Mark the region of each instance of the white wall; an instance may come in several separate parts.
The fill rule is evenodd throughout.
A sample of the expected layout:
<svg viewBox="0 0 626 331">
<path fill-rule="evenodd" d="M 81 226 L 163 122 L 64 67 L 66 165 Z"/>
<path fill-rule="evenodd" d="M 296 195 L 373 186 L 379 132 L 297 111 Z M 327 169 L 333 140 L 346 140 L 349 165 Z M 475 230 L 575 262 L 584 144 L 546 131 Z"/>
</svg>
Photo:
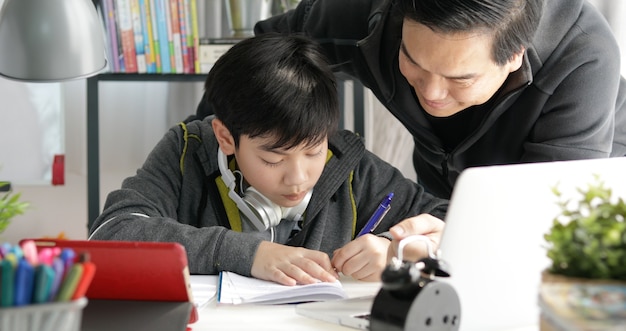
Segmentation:
<svg viewBox="0 0 626 331">
<path fill-rule="evenodd" d="M 103 204 L 108 192 L 118 187 L 124 178 L 133 174 L 143 161 L 148 153 L 169 127 L 193 113 L 201 95 L 202 83 L 180 83 L 102 82 L 100 86 L 100 135 L 101 199 Z M 86 157 L 86 80 L 63 83 L 66 131 L 65 185 L 60 186 L 38 185 L 14 185 L 14 190 L 22 193 L 23 200 L 31 202 L 32 207 L 25 215 L 16 217 L 11 225 L 0 237 L 0 242 L 7 241 L 14 243 L 24 237 L 56 236 L 63 231 L 68 238 L 79 239 L 86 239 L 87 205 Z M 23 133 L 28 134 L 27 125 Z"/>
</svg>

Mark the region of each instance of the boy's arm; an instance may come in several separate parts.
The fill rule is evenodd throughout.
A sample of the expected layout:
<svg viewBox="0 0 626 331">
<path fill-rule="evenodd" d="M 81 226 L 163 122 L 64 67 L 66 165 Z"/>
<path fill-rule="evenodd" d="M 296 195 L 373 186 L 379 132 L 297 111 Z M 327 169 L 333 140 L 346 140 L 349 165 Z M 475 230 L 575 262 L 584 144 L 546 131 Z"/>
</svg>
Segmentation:
<svg viewBox="0 0 626 331">
<path fill-rule="evenodd" d="M 203 182 L 202 178 L 197 178 L 197 186 L 183 186 L 180 166 L 181 132 L 177 129 L 171 129 L 153 150 L 135 176 L 130 177 L 123 182 L 121 189 L 113 191 L 108 195 L 104 210 L 94 223 L 90 232 L 90 239 L 177 242 L 182 244 L 186 250 L 191 273 L 206 274 L 215 274 L 222 270 L 232 271 L 245 275 L 250 275 L 253 258 L 261 239 L 249 234 L 232 231 L 220 225 L 215 215 L 203 218 L 203 225 L 197 213 Z M 190 172 L 192 168 L 186 168 L 186 176 L 193 176 Z M 187 190 L 181 200 L 182 189 Z M 185 162 L 194 162 L 190 156 Z M 206 208 L 205 212 L 213 212 L 211 208 Z"/>
<path fill-rule="evenodd" d="M 356 279 L 371 281 L 380 280 L 380 275 L 387 264 L 390 254 L 394 253 L 393 243 L 384 235 L 391 227 L 408 218 L 423 219 L 431 219 L 442 224 L 448 205 L 448 200 L 437 198 L 425 192 L 422 186 L 405 177 L 399 170 L 370 152 L 365 151 L 363 157 L 355 171 L 352 183 L 357 204 L 357 216 L 356 233 L 364 226 L 382 199 L 391 192 L 395 193 L 391 203 L 391 207 L 374 232 L 357 238 L 334 252 L 331 262 L 337 270 Z M 434 231 L 428 234 L 435 245 L 439 243 L 442 231 Z"/>
</svg>

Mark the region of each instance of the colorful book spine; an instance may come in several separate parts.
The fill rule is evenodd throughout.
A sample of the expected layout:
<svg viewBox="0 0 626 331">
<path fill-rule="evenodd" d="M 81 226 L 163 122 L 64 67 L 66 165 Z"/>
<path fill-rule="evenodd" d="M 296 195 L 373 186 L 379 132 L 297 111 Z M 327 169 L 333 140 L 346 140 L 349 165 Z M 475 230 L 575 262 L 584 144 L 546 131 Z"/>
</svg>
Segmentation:
<svg viewBox="0 0 626 331">
<path fill-rule="evenodd" d="M 191 7 L 191 0 L 183 0 L 184 4 L 185 12 L 186 39 L 186 42 L 188 51 L 187 55 L 188 61 L 188 65 L 189 65 L 187 73 L 191 73 L 191 74 L 195 73 L 195 62 L 194 55 L 195 51 L 193 34 L 192 21 L 191 14 L 192 16 Z"/>
<path fill-rule="evenodd" d="M 136 54 L 137 70 L 138 73 L 145 73 L 147 72 L 145 51 L 144 46 L 144 38 L 142 20 L 141 12 L 139 4 L 139 0 L 130 0 L 131 12 L 131 16 L 134 36 L 135 50 Z"/>
<path fill-rule="evenodd" d="M 118 17 L 118 27 L 120 31 L 125 69 L 126 73 L 138 73 L 133 27 L 130 0 L 116 0 L 117 5 L 116 10 Z"/>
<path fill-rule="evenodd" d="M 103 0 L 103 5 L 105 9 L 105 13 L 107 24 L 107 30 L 110 52 L 110 67 L 113 72 L 120 72 L 120 53 L 118 49 L 117 30 L 114 2 L 113 0 Z"/>
<path fill-rule="evenodd" d="M 187 42 L 188 29 L 186 21 L 187 19 L 187 12 L 185 8 L 185 0 L 177 0 L 178 15 L 179 27 L 180 31 L 181 49 L 182 62 L 183 68 L 182 73 L 190 73 L 190 67 L 189 59 L 188 55 L 189 49 Z"/>
<path fill-rule="evenodd" d="M 156 7 L 158 39 L 160 54 L 162 73 L 171 73 L 172 71 L 170 58 L 169 43 L 169 34 L 168 30 L 170 30 L 168 27 L 167 12 L 169 7 L 167 4 L 167 0 L 155 0 L 157 6 Z"/>
<path fill-rule="evenodd" d="M 175 63 L 171 66 L 175 69 L 174 73 L 183 73 L 182 47 L 181 40 L 180 27 L 180 23 L 178 11 L 178 0 L 169 0 L 170 7 L 170 11 L 171 41 L 170 55 L 173 56 L 173 63 Z"/>
<path fill-rule="evenodd" d="M 155 54 L 154 47 L 153 30 L 152 25 L 151 14 L 150 1 L 146 0 L 139 0 L 139 6 L 140 6 L 144 46 L 144 51 L 146 59 L 146 69 L 147 73 L 156 73 L 156 63 L 154 55 Z"/>
<path fill-rule="evenodd" d="M 153 50 L 154 54 L 154 58 L 156 66 L 156 73 L 161 73 L 162 71 L 161 55 L 159 34 L 158 32 L 157 13 L 156 15 L 157 6 L 157 2 L 154 0 L 146 0 L 149 2 L 150 12 L 150 16 L 152 28 Z"/>
<path fill-rule="evenodd" d="M 199 58 L 199 34 L 197 2 L 196 0 L 190 0 L 191 22 L 191 28 L 192 32 L 193 44 L 194 50 L 193 48 L 194 72 L 197 73 L 201 73 L 200 63 Z"/>
<path fill-rule="evenodd" d="M 103 27 L 103 36 L 105 43 L 105 54 L 107 61 L 107 68 L 109 72 L 113 70 L 112 58 L 111 43 L 109 39 L 109 35 L 108 31 L 109 29 L 108 25 L 107 12 L 105 1 L 103 1 L 96 6 L 96 9 L 101 20 L 101 24 Z"/>
<path fill-rule="evenodd" d="M 167 37 L 168 52 L 170 60 L 171 69 L 170 73 L 176 73 L 176 67 L 174 51 L 174 47 L 172 34 L 171 15 L 171 11 L 170 0 L 164 0 L 165 11 L 166 15 Z"/>
</svg>

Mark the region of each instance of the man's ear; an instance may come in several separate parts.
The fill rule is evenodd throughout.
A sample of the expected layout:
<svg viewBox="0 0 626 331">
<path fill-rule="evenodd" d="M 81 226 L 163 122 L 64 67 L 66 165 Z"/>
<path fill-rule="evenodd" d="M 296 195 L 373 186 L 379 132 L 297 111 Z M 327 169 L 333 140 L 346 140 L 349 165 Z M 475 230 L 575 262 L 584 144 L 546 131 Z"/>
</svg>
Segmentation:
<svg viewBox="0 0 626 331">
<path fill-rule="evenodd" d="M 220 119 L 214 118 L 211 123 L 215 135 L 219 145 L 222 150 L 226 155 L 230 155 L 235 153 L 235 143 L 233 137 L 228 129 Z"/>
<path fill-rule="evenodd" d="M 508 63 L 509 65 L 509 73 L 519 70 L 523 63 L 523 57 L 525 53 L 525 48 L 523 48 L 517 53 L 515 53 Z"/>
</svg>

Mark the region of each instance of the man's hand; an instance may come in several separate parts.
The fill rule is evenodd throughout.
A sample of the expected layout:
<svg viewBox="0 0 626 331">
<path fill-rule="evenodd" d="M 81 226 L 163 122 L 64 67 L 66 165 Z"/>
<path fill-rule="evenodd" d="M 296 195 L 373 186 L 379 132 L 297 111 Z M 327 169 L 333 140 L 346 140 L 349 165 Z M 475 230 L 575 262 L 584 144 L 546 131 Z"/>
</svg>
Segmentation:
<svg viewBox="0 0 626 331">
<path fill-rule="evenodd" d="M 403 220 L 389 229 L 393 239 L 389 248 L 387 256 L 388 260 L 398 255 L 398 247 L 399 241 L 412 235 L 424 235 L 430 239 L 433 252 L 437 250 L 439 245 L 445 224 L 443 221 L 429 214 L 423 214 Z M 416 241 L 406 245 L 403 252 L 403 259 L 409 261 L 417 261 L 422 258 L 428 256 L 428 251 L 424 242 Z"/>
<path fill-rule="evenodd" d="M 370 234 L 366 234 L 355 239 L 344 246 L 334 251 L 332 260 L 331 261 L 336 270 L 357 280 L 370 281 L 380 281 L 381 274 L 387 263 L 387 251 L 389 250 L 390 240 Z"/>
<path fill-rule="evenodd" d="M 299 247 L 295 247 L 264 241 L 259 245 L 251 270 L 251 275 L 256 278 L 273 281 L 284 285 L 309 284 L 321 281 L 328 282 L 333 282 L 338 278 L 338 274 L 333 268 L 330 262 L 328 255 L 322 252 Z"/>
</svg>

